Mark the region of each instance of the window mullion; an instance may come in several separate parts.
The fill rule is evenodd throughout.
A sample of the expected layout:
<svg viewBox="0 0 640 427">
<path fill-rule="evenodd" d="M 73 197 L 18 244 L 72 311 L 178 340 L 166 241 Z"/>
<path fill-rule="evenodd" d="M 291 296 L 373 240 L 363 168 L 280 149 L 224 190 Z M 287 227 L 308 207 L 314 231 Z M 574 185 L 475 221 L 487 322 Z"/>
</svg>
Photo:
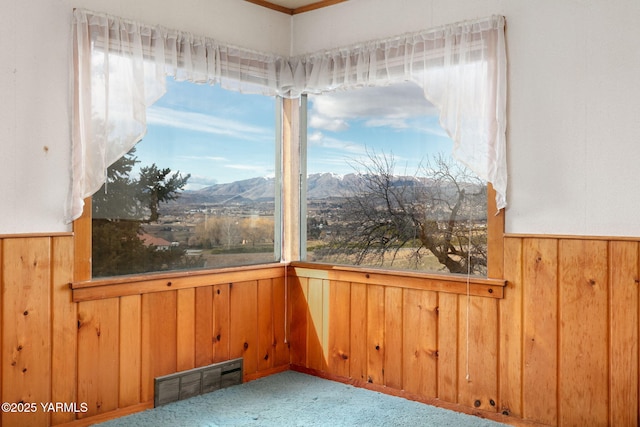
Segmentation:
<svg viewBox="0 0 640 427">
<path fill-rule="evenodd" d="M 301 172 L 300 163 L 300 112 L 298 106 L 300 102 L 296 99 L 283 99 L 282 134 L 282 199 L 282 230 L 283 234 L 282 245 L 282 261 L 287 262 L 299 260 L 301 255 L 300 246 L 301 236 L 300 231 L 301 205 L 300 192 L 300 176 Z"/>
</svg>

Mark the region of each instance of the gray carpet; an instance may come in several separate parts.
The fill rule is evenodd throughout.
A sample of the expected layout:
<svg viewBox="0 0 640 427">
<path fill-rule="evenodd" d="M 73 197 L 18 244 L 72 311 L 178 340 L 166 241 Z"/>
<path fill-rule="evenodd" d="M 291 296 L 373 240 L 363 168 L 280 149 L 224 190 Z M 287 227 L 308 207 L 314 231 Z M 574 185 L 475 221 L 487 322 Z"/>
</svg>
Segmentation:
<svg viewBox="0 0 640 427">
<path fill-rule="evenodd" d="M 113 420 L 98 425 L 102 427 L 146 426 L 159 427 L 275 426 L 279 427 L 296 426 L 409 426 L 496 427 L 505 425 L 499 423 L 344 384 L 292 371 L 286 371 L 253 381 Z"/>
</svg>

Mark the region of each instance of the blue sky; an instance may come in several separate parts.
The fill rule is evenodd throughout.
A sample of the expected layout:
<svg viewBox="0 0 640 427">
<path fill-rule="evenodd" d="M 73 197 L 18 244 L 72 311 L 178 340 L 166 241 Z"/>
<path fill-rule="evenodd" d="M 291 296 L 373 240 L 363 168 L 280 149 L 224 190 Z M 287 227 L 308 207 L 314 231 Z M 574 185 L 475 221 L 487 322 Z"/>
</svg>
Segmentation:
<svg viewBox="0 0 640 427">
<path fill-rule="evenodd" d="M 276 99 L 267 96 L 242 94 L 224 90 L 217 86 L 199 85 L 167 79 L 167 94 L 147 110 L 148 131 L 137 147 L 137 155 L 141 165 L 156 164 L 173 170 L 191 174 L 188 189 L 196 189 L 216 183 L 224 183 L 249 178 L 274 176 L 275 150 L 275 117 Z M 398 173 L 414 173 L 419 161 L 438 152 L 451 153 L 451 142 L 439 125 L 435 108 L 425 100 L 420 89 L 411 83 L 382 88 L 366 88 L 329 94 L 309 96 L 308 131 L 308 173 L 330 172 L 344 174 L 354 172 L 352 164 L 365 161 L 368 152 L 393 154 Z"/>
<path fill-rule="evenodd" d="M 421 89 L 412 83 L 406 83 L 387 87 L 376 87 L 309 96 L 308 143 L 308 174 L 329 171 L 340 174 L 353 173 L 353 163 L 367 163 L 368 153 L 392 155 L 397 166 L 396 174 L 413 174 L 421 161 L 425 160 L 436 153 L 451 153 L 453 143 L 438 123 L 437 109 L 425 99 Z"/>
<path fill-rule="evenodd" d="M 259 176 L 274 176 L 274 151 L 275 99 L 258 95 L 245 95 L 224 90 L 217 86 L 201 85 L 167 79 L 167 93 L 147 110 L 147 133 L 137 147 L 137 155 L 143 166 L 154 162 L 160 167 L 168 167 L 175 171 L 191 174 L 188 189 L 196 189 L 216 183 L 222 183 Z"/>
</svg>

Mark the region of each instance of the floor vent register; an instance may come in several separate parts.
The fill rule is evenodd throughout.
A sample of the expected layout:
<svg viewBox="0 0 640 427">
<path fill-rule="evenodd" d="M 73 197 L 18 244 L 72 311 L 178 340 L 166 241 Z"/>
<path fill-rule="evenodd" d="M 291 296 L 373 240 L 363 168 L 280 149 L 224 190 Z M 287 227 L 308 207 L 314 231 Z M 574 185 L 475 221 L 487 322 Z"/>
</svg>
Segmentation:
<svg viewBox="0 0 640 427">
<path fill-rule="evenodd" d="M 154 408 L 162 405 L 213 391 L 223 388 L 242 383 L 243 375 L 243 362 L 241 358 L 210 365 L 155 378 L 154 383 L 155 392 L 154 403 Z"/>
</svg>

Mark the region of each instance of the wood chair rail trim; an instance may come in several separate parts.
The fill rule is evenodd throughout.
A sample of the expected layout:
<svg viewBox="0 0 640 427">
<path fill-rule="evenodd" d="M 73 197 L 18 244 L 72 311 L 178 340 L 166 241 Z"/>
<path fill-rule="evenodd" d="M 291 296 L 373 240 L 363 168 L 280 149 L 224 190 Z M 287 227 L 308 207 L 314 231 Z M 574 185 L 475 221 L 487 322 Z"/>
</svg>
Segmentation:
<svg viewBox="0 0 640 427">
<path fill-rule="evenodd" d="M 437 274 L 428 274 L 416 272 L 385 270 L 376 270 L 346 266 L 341 266 L 300 262 L 292 262 L 289 267 L 289 276 L 306 277 L 310 278 L 325 279 L 332 281 L 353 282 L 409 289 L 427 290 L 465 295 L 478 296 L 500 299 L 504 297 L 504 289 L 507 284 L 507 280 L 457 275 Z"/>
</svg>

